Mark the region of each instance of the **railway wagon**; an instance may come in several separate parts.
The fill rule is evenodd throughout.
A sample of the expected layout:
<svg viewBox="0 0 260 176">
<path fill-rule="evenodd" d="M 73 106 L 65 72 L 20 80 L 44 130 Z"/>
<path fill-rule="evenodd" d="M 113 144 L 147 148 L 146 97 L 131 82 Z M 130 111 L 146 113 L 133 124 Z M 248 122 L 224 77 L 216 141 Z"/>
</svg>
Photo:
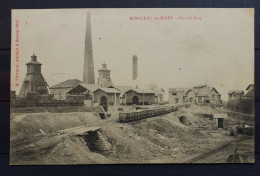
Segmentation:
<svg viewBox="0 0 260 176">
<path fill-rule="evenodd" d="M 165 106 L 163 107 L 158 107 L 150 109 L 139 109 L 135 111 L 127 112 L 120 112 L 119 115 L 119 121 L 123 123 L 124 122 L 129 122 L 139 120 L 150 117 L 161 115 L 172 112 L 177 110 L 177 107 L 175 106 Z"/>
</svg>

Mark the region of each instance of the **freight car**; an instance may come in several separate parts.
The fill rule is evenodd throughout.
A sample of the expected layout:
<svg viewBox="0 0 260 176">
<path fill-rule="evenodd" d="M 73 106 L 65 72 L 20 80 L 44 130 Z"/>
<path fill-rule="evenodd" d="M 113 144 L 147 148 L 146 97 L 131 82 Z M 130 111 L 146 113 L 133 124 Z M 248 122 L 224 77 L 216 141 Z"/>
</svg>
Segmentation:
<svg viewBox="0 0 260 176">
<path fill-rule="evenodd" d="M 119 120 L 122 124 L 124 122 L 129 122 L 139 120 L 150 117 L 166 114 L 177 110 L 177 106 L 161 106 L 163 107 L 159 107 L 148 109 L 139 109 L 135 111 L 125 112 L 120 112 L 119 115 Z"/>
</svg>

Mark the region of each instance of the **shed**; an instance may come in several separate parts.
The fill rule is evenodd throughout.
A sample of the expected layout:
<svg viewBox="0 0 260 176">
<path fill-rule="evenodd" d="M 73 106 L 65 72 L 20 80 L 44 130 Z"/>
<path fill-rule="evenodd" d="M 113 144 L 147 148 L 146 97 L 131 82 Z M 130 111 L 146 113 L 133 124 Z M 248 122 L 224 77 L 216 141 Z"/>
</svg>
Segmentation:
<svg viewBox="0 0 260 176">
<path fill-rule="evenodd" d="M 155 102 L 155 92 L 151 90 L 139 89 L 129 89 L 129 90 L 125 92 L 125 104 L 129 105 L 134 104 L 141 105 L 145 104 L 144 105 L 154 104 Z"/>
<path fill-rule="evenodd" d="M 218 128 L 227 128 L 227 118 L 228 118 L 227 114 L 223 113 L 221 114 L 215 114 L 213 115 L 214 121 L 215 126 Z"/>
<path fill-rule="evenodd" d="M 101 105 L 102 106 L 106 106 L 110 105 L 111 106 L 115 105 L 119 105 L 119 101 L 120 91 L 114 88 L 100 88 L 96 89 L 93 93 L 94 93 L 94 103 L 97 103 Z"/>
</svg>

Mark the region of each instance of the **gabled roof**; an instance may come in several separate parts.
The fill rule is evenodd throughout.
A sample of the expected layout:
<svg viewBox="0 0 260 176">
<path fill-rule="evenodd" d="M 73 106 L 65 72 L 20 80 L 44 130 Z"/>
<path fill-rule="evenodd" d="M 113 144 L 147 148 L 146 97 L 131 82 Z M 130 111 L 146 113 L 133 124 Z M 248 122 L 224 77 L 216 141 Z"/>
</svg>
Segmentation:
<svg viewBox="0 0 260 176">
<path fill-rule="evenodd" d="M 50 89 L 55 89 L 68 88 L 72 88 L 76 87 L 79 83 L 81 83 L 83 82 L 77 79 L 70 79 L 68 80 L 67 80 L 63 82 L 62 82 L 50 87 Z"/>
<path fill-rule="evenodd" d="M 155 94 L 155 92 L 151 90 L 147 89 L 136 89 L 132 88 L 130 89 L 124 93 L 131 91 L 131 90 L 137 93 L 144 94 L 142 93 L 147 94 Z"/>
<path fill-rule="evenodd" d="M 99 88 L 98 86 L 94 84 L 90 84 L 80 83 L 79 85 L 87 89 L 92 92 L 93 92 Z"/>
<path fill-rule="evenodd" d="M 228 93 L 229 95 L 234 93 L 237 94 L 244 94 L 243 90 L 230 90 Z"/>
<path fill-rule="evenodd" d="M 114 88 L 118 90 L 122 93 L 125 93 L 123 92 L 129 91 L 127 90 L 134 88 L 131 86 L 124 86 L 118 85 L 114 85 L 109 87 L 110 88 Z"/>
<path fill-rule="evenodd" d="M 95 92 L 99 90 L 101 90 L 107 93 L 113 93 L 120 94 L 120 91 L 114 88 L 99 88 L 94 91 Z"/>
<path fill-rule="evenodd" d="M 187 88 L 185 89 L 184 90 L 184 94 L 186 94 L 193 89 L 190 88 Z"/>
<path fill-rule="evenodd" d="M 195 88 L 191 89 L 198 95 L 196 96 L 205 96 L 213 94 L 210 92 L 213 90 L 214 91 L 219 95 L 220 95 L 217 90 L 213 87 L 202 86 L 201 88 L 197 88 L 193 89 Z"/>
<path fill-rule="evenodd" d="M 184 88 L 169 88 L 168 92 L 169 90 L 169 93 L 176 92 L 184 92 Z"/>
<path fill-rule="evenodd" d="M 248 92 L 244 95 L 242 96 L 245 97 L 254 97 L 254 90 L 252 90 Z"/>
<path fill-rule="evenodd" d="M 254 88 L 254 84 L 250 84 L 246 89 L 247 90 L 251 87 L 253 86 Z"/>
</svg>

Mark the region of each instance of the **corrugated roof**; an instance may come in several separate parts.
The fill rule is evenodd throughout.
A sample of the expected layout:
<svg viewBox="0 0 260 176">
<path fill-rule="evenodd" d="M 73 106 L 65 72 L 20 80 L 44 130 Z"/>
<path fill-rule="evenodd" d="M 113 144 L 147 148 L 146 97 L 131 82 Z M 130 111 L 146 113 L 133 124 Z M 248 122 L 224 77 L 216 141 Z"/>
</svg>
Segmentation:
<svg viewBox="0 0 260 176">
<path fill-rule="evenodd" d="M 73 88 L 80 84 L 81 83 L 83 82 L 77 79 L 68 79 L 70 80 L 65 80 L 67 81 L 62 82 L 50 87 L 50 89 L 54 89 L 67 88 Z"/>
</svg>

